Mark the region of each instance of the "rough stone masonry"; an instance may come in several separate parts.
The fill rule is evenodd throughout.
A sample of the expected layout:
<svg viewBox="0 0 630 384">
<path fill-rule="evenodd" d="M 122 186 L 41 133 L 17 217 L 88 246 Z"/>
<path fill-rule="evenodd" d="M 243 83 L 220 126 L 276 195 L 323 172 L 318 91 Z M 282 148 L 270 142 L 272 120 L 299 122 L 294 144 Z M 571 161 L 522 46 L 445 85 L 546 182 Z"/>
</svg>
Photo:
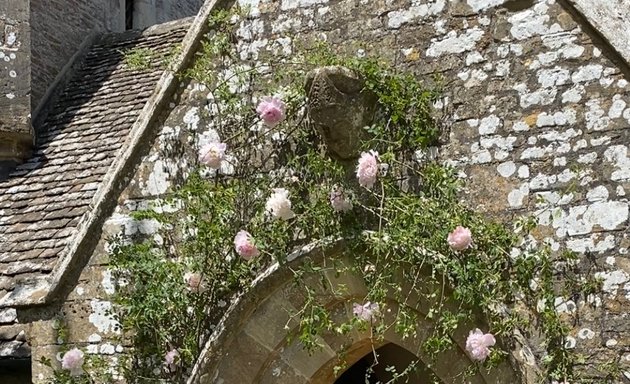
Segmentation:
<svg viewBox="0 0 630 384">
<path fill-rule="evenodd" d="M 596 263 L 596 274 L 603 279 L 604 294 L 582 299 L 558 296 L 553 304 L 573 328 L 565 345 L 584 354 L 591 363 L 579 368 L 586 380 L 620 382 L 630 379 L 629 327 L 630 265 L 628 258 L 628 192 L 630 177 L 628 83 L 613 51 L 579 19 L 567 5 L 553 0 L 541 1 L 410 1 L 394 0 L 368 1 L 284 0 L 279 2 L 250 0 L 239 2 L 250 9 L 249 17 L 241 23 L 237 33 L 240 56 L 245 65 L 283 62 L 296 53 L 296 42 L 324 40 L 341 52 L 352 55 L 378 55 L 399 68 L 425 77 L 439 72 L 448 84 L 442 104 L 451 130 L 448 145 L 438 149 L 442 160 L 457 167 L 467 182 L 466 198 L 470 204 L 498 218 L 511 219 L 532 213 L 541 223 L 530 243 L 547 243 L 553 251 L 571 250 L 582 254 L 585 261 Z M 121 222 L 132 207 L 140 206 L 170 190 L 175 181 L 168 176 L 180 161 L 160 155 L 161 149 L 168 147 L 169 138 L 184 136 L 187 129 L 214 136 L 201 116 L 199 100 L 205 98 L 201 87 L 191 83 L 165 122 L 161 136 L 130 186 L 127 203 L 120 206 L 111 222 Z M 143 222 L 135 230 L 150 232 L 154 224 Z M 541 349 L 536 340 L 530 341 L 534 355 L 540 356 Z M 531 361 L 529 353 L 522 360 Z"/>
<path fill-rule="evenodd" d="M 440 159 L 457 167 L 468 185 L 464 198 L 472 205 L 502 220 L 533 214 L 541 224 L 529 242 L 547 244 L 555 251 L 571 250 L 580 253 L 585 264 L 591 263 L 603 281 L 603 294 L 585 298 L 558 296 L 552 304 L 572 327 L 566 346 L 584 355 L 590 364 L 578 367 L 583 378 L 598 383 L 627 383 L 630 378 L 630 269 L 628 228 L 630 181 L 630 86 L 627 79 L 627 68 L 609 46 L 563 2 L 554 0 L 524 1 L 484 0 L 240 0 L 240 5 L 249 7 L 249 16 L 240 22 L 236 40 L 244 66 L 289 60 L 297 49 L 297 42 L 323 40 L 348 55 L 379 55 L 397 67 L 424 76 L 439 73 L 447 80 L 444 98 L 437 107 L 442 109 L 451 134 L 447 144 L 439 149 Z M 113 214 L 107 220 L 88 266 L 58 313 L 70 323 L 70 340 L 90 352 L 116 358 L 127 347 L 116 343 L 117 327 L 109 312 L 114 285 L 107 267 L 107 237 L 119 232 L 157 236 L 158 224 L 151 220 L 134 221 L 129 214 L 158 200 L 176 185 L 175 173 L 188 162 L 184 159 L 168 156 L 169 148 L 193 134 L 215 135 L 202 112 L 207 106 L 207 89 L 193 82 L 176 94 L 159 128 L 160 133 L 127 185 Z M 30 338 L 41 340 L 33 357 L 52 356 L 59 349 L 49 319 L 33 323 Z M 44 382 L 48 371 L 34 360 L 34 372 L 37 382 Z M 534 356 L 541 352 L 534 338 L 529 342 Z"/>
</svg>

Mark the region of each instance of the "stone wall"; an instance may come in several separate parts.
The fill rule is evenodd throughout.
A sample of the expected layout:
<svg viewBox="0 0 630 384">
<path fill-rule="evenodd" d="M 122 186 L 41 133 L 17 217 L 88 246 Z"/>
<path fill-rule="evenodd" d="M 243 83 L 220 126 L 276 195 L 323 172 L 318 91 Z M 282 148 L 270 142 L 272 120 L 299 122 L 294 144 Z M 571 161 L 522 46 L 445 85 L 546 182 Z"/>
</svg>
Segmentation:
<svg viewBox="0 0 630 384">
<path fill-rule="evenodd" d="M 30 49 L 29 11 L 28 2 L 12 2 L 8 0 L 3 0 L 4 5 L 0 9 L 0 65 L 2 72 L 0 79 L 0 131 L 22 131 L 29 133 L 30 129 L 25 118 L 30 108 L 28 93 L 30 85 L 30 72 L 28 64 Z"/>
<path fill-rule="evenodd" d="M 630 86 L 621 69 L 613 64 L 614 54 L 571 15 L 568 8 L 554 0 L 525 1 L 479 0 L 344 0 L 241 0 L 241 4 L 251 7 L 249 17 L 241 22 L 237 35 L 241 59 L 249 63 L 287 60 L 295 53 L 298 42 L 324 39 L 345 55 L 379 55 L 398 67 L 425 76 L 440 73 L 446 82 L 445 97 L 437 107 L 443 109 L 442 123 L 451 131 L 448 143 L 439 149 L 441 159 L 457 167 L 468 186 L 462 198 L 492 217 L 507 220 L 530 214 L 536 215 L 541 223 L 530 242 L 547 243 L 555 253 L 568 250 L 580 253 L 582 264 L 603 279 L 603 293 L 586 298 L 558 296 L 553 304 L 572 328 L 565 345 L 584 355 L 589 363 L 578 368 L 586 381 L 620 383 L 630 379 L 629 327 L 630 271 L 628 224 L 630 181 L 629 127 L 630 123 Z M 157 236 L 157 223 L 151 220 L 133 221 L 129 212 L 147 207 L 176 184 L 177 169 L 185 159 L 167 156 L 172 145 L 193 132 L 212 135 L 202 117 L 207 95 L 204 88 L 191 84 L 176 97 L 149 154 L 144 159 L 105 226 L 92 260 L 59 314 L 71 327 L 70 340 L 90 352 L 114 356 L 126 347 L 116 342 L 116 324 L 108 314 L 114 285 L 107 269 L 107 238 L 121 231 L 128 235 Z M 34 326 L 33 340 L 42 340 L 35 356 L 50 354 L 56 347 L 56 337 L 38 337 L 38 332 L 50 332 L 50 323 L 42 322 L 42 326 Z M 541 346 L 531 339 L 532 351 L 540 357 Z M 42 367 L 35 365 L 36 377 L 44 378 Z"/>
<path fill-rule="evenodd" d="M 38 0 L 31 3 L 31 24 L 33 36 L 33 106 L 36 106 L 59 72 L 77 50 L 89 34 L 98 31 L 121 31 L 125 29 L 125 1 L 92 0 L 67 0 L 63 1 L 53 0 Z M 202 0 L 172 1 L 167 0 L 155 1 L 137 0 L 134 5 L 134 29 L 141 29 L 156 24 L 195 15 L 202 3 Z"/>
<path fill-rule="evenodd" d="M 5 176 L 6 172 L 28 155 L 32 142 L 30 113 L 31 109 L 30 89 L 31 85 L 31 72 L 29 63 L 31 52 L 31 32 L 29 26 L 29 7 L 27 1 L 16 2 L 8 0 L 1 0 L 0 5 L 0 145 L 0 180 Z"/>
<path fill-rule="evenodd" d="M 177 19 L 195 15 L 203 3 L 203 0 L 189 0 L 185 1 L 173 0 L 136 0 L 134 4 L 134 19 L 133 21 L 134 29 L 144 28 L 151 25 Z"/>
<path fill-rule="evenodd" d="M 62 1 L 50 0 L 31 1 L 31 15 L 30 19 L 32 34 L 32 103 L 35 108 L 68 60 L 74 55 L 83 42 L 92 32 L 104 30 L 105 22 L 103 18 L 105 13 L 105 0 L 68 0 Z"/>
<path fill-rule="evenodd" d="M 158 18 L 159 23 L 175 19 L 196 15 L 204 1 L 202 0 L 189 0 L 185 1 L 171 0 L 163 0 L 157 1 L 158 5 L 158 9 L 162 9 Z"/>
<path fill-rule="evenodd" d="M 125 1 L 95 0 L 38 0 L 31 3 L 32 55 L 32 107 L 36 108 L 39 102 L 64 66 L 77 51 L 86 38 L 92 33 L 107 31 L 123 31 L 125 27 Z M 152 25 L 195 15 L 204 1 L 198 0 L 175 1 L 171 0 L 135 0 L 133 29 L 141 29 Z"/>
</svg>

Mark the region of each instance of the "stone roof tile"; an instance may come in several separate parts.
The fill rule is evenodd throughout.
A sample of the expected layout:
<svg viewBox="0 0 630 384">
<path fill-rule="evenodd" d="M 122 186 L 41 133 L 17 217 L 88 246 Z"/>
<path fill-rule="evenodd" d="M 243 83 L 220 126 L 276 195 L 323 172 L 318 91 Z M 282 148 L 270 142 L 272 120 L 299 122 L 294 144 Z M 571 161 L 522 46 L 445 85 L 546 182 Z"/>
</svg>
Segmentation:
<svg viewBox="0 0 630 384">
<path fill-rule="evenodd" d="M 0 287 L 2 296 L 20 288 L 21 284 L 46 279 L 75 237 L 82 217 L 88 214 L 93 199 L 101 185 L 105 175 L 122 148 L 129 132 L 156 86 L 163 72 L 160 62 L 185 35 L 188 25 L 181 24 L 174 28 L 154 29 L 149 33 L 133 32 L 105 36 L 86 53 L 81 67 L 66 85 L 55 102 L 38 133 L 38 142 L 33 152 L 33 157 L 15 169 L 7 180 L 0 182 Z M 124 62 L 124 51 L 138 48 L 151 49 L 151 67 L 147 69 L 130 69 Z"/>
</svg>

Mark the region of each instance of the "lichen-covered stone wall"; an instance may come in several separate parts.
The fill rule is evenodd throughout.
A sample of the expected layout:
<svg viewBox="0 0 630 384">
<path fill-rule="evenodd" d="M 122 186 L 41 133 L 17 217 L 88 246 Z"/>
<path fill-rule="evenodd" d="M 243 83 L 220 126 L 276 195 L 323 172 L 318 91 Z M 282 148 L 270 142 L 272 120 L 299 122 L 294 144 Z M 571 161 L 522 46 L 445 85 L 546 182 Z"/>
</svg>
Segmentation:
<svg viewBox="0 0 630 384">
<path fill-rule="evenodd" d="M 630 378 L 630 320 L 630 271 L 628 226 L 630 182 L 630 84 L 612 60 L 613 53 L 572 16 L 564 6 L 554 0 L 530 1 L 476 0 L 344 0 L 240 0 L 241 6 L 249 6 L 249 16 L 240 24 L 237 35 L 240 57 L 246 63 L 289 60 L 303 42 L 325 40 L 339 51 L 351 55 L 378 55 L 402 69 L 424 76 L 440 73 L 446 85 L 443 101 L 436 106 L 442 110 L 441 121 L 449 131 L 448 142 L 438 149 L 440 159 L 457 167 L 467 184 L 462 198 L 491 216 L 505 220 L 533 214 L 541 222 L 530 242 L 549 245 L 553 251 L 571 250 L 580 253 L 582 265 L 603 279 L 603 293 L 585 298 L 558 296 L 553 304 L 572 328 L 565 345 L 583 354 L 590 363 L 579 367 L 582 377 L 597 382 L 621 383 Z M 107 268 L 107 238 L 121 231 L 128 235 L 157 236 L 158 223 L 152 220 L 134 221 L 129 212 L 150 206 L 177 184 L 178 169 L 190 162 L 175 149 L 178 142 L 193 134 L 214 135 L 203 116 L 208 92 L 201 86 L 190 84 L 172 101 L 171 110 L 160 128 L 160 134 L 119 200 L 119 206 L 106 223 L 92 261 L 61 311 L 71 329 L 69 342 L 77 342 L 91 353 L 114 356 L 126 347 L 114 341 L 118 330 L 108 311 L 114 286 Z M 37 350 L 39 355 L 56 349 L 55 337 L 48 337 Z M 542 349 L 533 338 L 529 345 L 539 358 Z M 175 209 L 158 203 L 157 209 Z"/>
<path fill-rule="evenodd" d="M 16 140 L 12 136 L 18 136 L 21 142 L 31 136 L 30 117 L 31 104 L 29 94 L 31 83 L 31 74 L 29 65 L 30 55 L 30 45 L 31 35 L 29 25 L 29 12 L 28 5 L 21 2 L 5 2 L 6 6 L 0 9 L 0 139 L 0 163 L 12 157 L 18 157 L 22 155 L 12 154 L 6 143 Z"/>
</svg>

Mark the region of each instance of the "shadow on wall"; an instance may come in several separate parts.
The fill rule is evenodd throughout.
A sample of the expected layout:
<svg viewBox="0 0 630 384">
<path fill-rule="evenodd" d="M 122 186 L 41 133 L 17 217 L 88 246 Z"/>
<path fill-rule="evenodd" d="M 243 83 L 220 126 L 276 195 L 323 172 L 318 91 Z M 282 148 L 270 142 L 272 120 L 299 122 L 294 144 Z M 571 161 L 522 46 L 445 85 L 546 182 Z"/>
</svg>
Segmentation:
<svg viewBox="0 0 630 384">
<path fill-rule="evenodd" d="M 393 343 L 389 343 L 367 354 L 344 372 L 333 384 L 382 383 L 387 383 L 394 378 L 392 373 L 401 373 L 408 367 L 415 362 L 415 370 L 402 378 L 402 382 L 406 381 L 412 383 L 425 383 L 433 382 L 434 379 L 429 370 L 414 354 L 404 348 Z M 367 376 L 367 371 L 372 368 L 373 372 Z M 377 357 L 375 362 L 374 351 Z"/>
<path fill-rule="evenodd" d="M 31 359 L 7 359 L 5 360 L 0 360 L 0 383 L 5 384 L 29 384 L 32 382 L 31 367 Z"/>
</svg>

